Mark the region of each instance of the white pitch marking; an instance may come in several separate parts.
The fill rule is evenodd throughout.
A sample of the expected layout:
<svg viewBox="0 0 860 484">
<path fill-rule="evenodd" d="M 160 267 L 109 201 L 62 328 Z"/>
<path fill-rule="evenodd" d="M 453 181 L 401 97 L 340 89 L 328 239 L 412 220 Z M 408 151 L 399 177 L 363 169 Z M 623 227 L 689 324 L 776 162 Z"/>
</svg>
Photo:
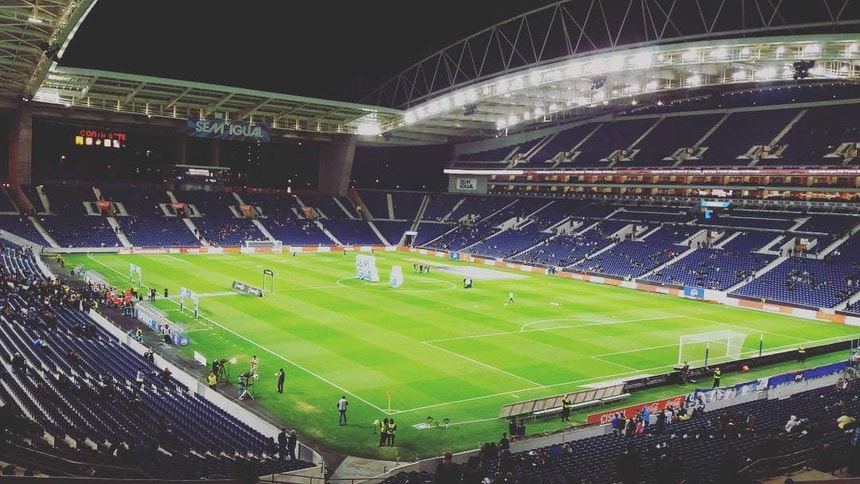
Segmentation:
<svg viewBox="0 0 860 484">
<path fill-rule="evenodd" d="M 453 351 L 433 345 L 432 343 L 426 342 L 421 342 L 424 344 L 436 349 L 466 360 L 489 369 L 521 380 L 536 386 L 542 386 L 541 384 L 515 374 L 495 367 Z"/>
<path fill-rule="evenodd" d="M 255 346 L 275 357 L 284 361 L 335 388 L 342 392 L 351 396 L 379 412 L 384 413 L 388 412 L 384 409 L 373 404 L 345 388 L 337 384 L 289 359 L 232 330 L 201 314 L 200 317 L 208 321 L 214 325 Z M 124 276 L 121 272 L 88 255 L 94 261 L 104 266 L 110 270 Z M 178 305 L 178 301 L 171 298 L 169 300 Z"/>
</svg>

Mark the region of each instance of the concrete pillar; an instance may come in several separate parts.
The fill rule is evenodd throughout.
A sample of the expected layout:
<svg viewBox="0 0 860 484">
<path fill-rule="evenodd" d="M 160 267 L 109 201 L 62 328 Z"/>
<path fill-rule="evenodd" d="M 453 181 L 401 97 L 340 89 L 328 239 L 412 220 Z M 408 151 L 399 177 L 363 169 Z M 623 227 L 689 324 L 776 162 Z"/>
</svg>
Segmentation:
<svg viewBox="0 0 860 484">
<path fill-rule="evenodd" d="M 319 163 L 319 193 L 326 195 L 346 195 L 353 163 L 355 151 L 355 139 L 350 136 L 344 136 L 327 144 L 320 150 Z"/>
<path fill-rule="evenodd" d="M 208 151 L 207 164 L 209 166 L 221 166 L 220 153 L 220 139 L 209 139 L 207 142 Z"/>
<path fill-rule="evenodd" d="M 187 154 L 187 136 L 184 132 L 176 135 L 175 139 L 175 164 L 186 164 Z"/>
<path fill-rule="evenodd" d="M 8 171 L 11 185 L 28 185 L 32 183 L 32 105 L 28 102 L 21 102 L 10 124 L 9 143 L 9 164 Z"/>
</svg>

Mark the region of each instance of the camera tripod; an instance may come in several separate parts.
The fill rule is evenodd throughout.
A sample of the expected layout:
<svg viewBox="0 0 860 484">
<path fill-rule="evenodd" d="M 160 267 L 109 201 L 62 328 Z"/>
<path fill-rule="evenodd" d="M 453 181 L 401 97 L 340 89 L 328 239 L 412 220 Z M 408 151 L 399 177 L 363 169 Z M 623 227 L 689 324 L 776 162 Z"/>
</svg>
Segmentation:
<svg viewBox="0 0 860 484">
<path fill-rule="evenodd" d="M 248 397 L 252 400 L 255 400 L 254 387 L 254 381 L 255 379 L 253 375 L 242 374 L 239 378 L 240 383 L 242 390 L 239 396 L 240 401 L 246 397 Z"/>
<path fill-rule="evenodd" d="M 219 366 L 218 371 L 216 376 L 219 381 L 225 382 L 229 381 L 229 365 L 228 367 L 229 362 L 227 360 L 223 360 Z"/>
</svg>

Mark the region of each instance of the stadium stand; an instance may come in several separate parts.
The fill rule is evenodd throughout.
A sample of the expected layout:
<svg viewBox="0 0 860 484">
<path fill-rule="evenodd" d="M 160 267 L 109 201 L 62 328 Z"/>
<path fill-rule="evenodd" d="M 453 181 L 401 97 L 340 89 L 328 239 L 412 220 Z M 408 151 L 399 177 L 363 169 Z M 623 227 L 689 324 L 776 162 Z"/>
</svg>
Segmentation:
<svg viewBox="0 0 860 484">
<path fill-rule="evenodd" d="M 13 213 L 18 214 L 20 212 L 14 204 L 11 196 L 8 192 L 7 187 L 0 187 L 2 189 L 0 193 L 0 213 Z"/>
<path fill-rule="evenodd" d="M 104 216 L 93 207 L 96 197 L 92 186 L 71 186 L 53 185 L 44 187 L 42 192 L 50 207 L 50 214 L 38 215 L 38 220 L 41 225 L 61 247 L 117 247 L 121 245 L 115 230 L 108 222 Z"/>
<path fill-rule="evenodd" d="M 232 414 L 213 394 L 165 373 L 95 312 L 117 311 L 106 288 L 78 282 L 70 287 L 44 273 L 47 259 L 14 244 L 22 240 L 46 247 L 61 265 L 62 253 L 166 248 L 158 252 L 252 252 L 249 241 L 281 243 L 324 253 L 339 246 L 401 244 L 407 231 L 418 231 L 411 245 L 442 260 L 447 250 L 478 266 L 503 267 L 801 316 L 821 322 L 857 324 L 860 313 L 857 8 L 835 8 L 825 1 L 811 27 L 821 38 L 792 39 L 796 26 L 784 16 L 813 9 L 805 3 L 744 1 L 739 16 L 707 18 L 737 2 L 670 2 L 664 30 L 627 23 L 627 13 L 570 17 L 588 24 L 575 45 L 540 47 L 541 58 L 530 61 L 505 41 L 504 76 L 482 65 L 477 78 L 445 52 L 451 86 L 423 93 L 420 81 L 401 91 L 416 92 L 396 105 L 350 118 L 353 105 L 301 99 L 303 107 L 290 106 L 292 96 L 187 84 L 160 102 L 155 80 L 118 88 L 97 109 L 99 88 L 115 75 L 94 75 L 71 88 L 46 60 L 67 27 L 34 45 L 22 37 L 25 55 L 39 57 L 22 92 L 10 85 L 10 112 L 20 103 L 29 118 L 10 115 L 7 177 L 0 193 L 0 413 L 5 440 L 0 461 L 37 462 L 54 475 L 158 480 L 247 477 L 306 469 L 311 461 L 275 459 L 271 436 Z M 860 411 L 860 385 L 845 390 L 807 382 L 804 371 L 772 377 L 797 380 L 771 393 L 766 377 L 742 389 L 717 388 L 703 404 L 702 388 L 678 397 L 679 404 L 642 422 L 642 412 L 628 407 L 628 428 L 585 425 L 555 435 L 517 435 L 515 451 L 487 443 L 462 466 L 469 476 L 456 483 L 752 483 L 759 477 L 814 467 L 830 473 L 859 462 L 857 430 L 839 427 L 836 419 Z M 29 120 L 57 107 L 138 127 L 148 135 L 169 126 L 182 145 L 169 159 L 184 163 L 201 155 L 181 133 L 195 115 L 271 129 L 273 144 L 323 144 L 336 138 L 336 150 L 320 149 L 319 192 L 295 193 L 297 174 L 286 180 L 260 174 L 271 173 L 262 141 L 224 143 L 223 158 L 212 161 L 218 170 L 230 166 L 232 181 L 176 177 L 181 164 L 154 169 L 148 185 L 60 180 L 60 174 L 19 145 Z M 492 394 L 517 400 L 500 408 L 499 418 L 514 423 L 554 415 L 564 394 L 523 400 L 512 393 Z M 602 408 L 628 397 L 636 379 L 604 382 L 571 393 L 574 409 Z M 392 163 L 448 167 L 438 184 L 421 178 L 401 188 Z M 420 461 L 410 471 L 374 478 L 374 483 L 448 482 Z M 646 375 L 642 387 L 668 383 L 676 374 Z M 670 11 L 694 8 L 693 21 L 680 24 Z M 380 136 L 351 135 L 379 119 Z M 385 176 L 365 173 L 354 160 L 374 163 Z M 566 52 L 559 70 L 542 52 Z M 220 139 L 211 141 L 206 157 L 221 158 Z M 379 449 L 377 457 L 392 457 L 400 465 L 400 450 Z M 348 169 L 335 180 L 322 161 Z M 21 215 L 19 188 L 35 210 Z M 812 80 L 795 70 L 818 62 Z M 624 52 L 625 37 L 649 34 Z M 531 398 L 556 384 L 525 388 Z M 792 359 L 794 349 L 760 356 Z M 771 20 L 747 33 L 756 16 Z M 383 410 L 369 400 L 354 405 Z M 267 188 L 244 185 L 255 177 Z M 553 8 L 589 2 L 554 2 Z"/>
<path fill-rule="evenodd" d="M 712 410 L 695 402 L 687 402 L 650 415 L 650 426 L 641 425 L 642 412 L 622 415 L 631 423 L 630 431 L 613 432 L 607 425 L 606 431 L 594 436 L 571 436 L 563 441 L 515 452 L 498 448 L 495 442 L 485 442 L 475 459 L 481 480 L 514 479 L 521 483 L 592 482 L 721 482 L 754 483 L 765 477 L 798 471 L 806 467 L 832 473 L 851 464 L 857 453 L 851 443 L 852 430 L 837 427 L 839 416 L 856 414 L 860 408 L 860 388 L 853 386 L 848 394 L 839 393 L 829 385 L 822 388 L 804 391 L 783 399 L 758 399 Z M 406 482 L 407 473 L 397 473 L 382 482 L 386 484 Z M 786 432 L 786 422 L 796 415 L 801 427 Z M 436 473 L 428 472 L 422 476 L 431 483 Z"/>
<path fill-rule="evenodd" d="M 253 222 L 238 211 L 238 202 L 232 194 L 224 193 L 208 192 L 200 190 L 191 190 L 173 192 L 179 202 L 191 205 L 203 216 L 192 219 L 201 235 L 208 243 L 219 246 L 236 246 L 241 245 L 247 240 L 266 240 L 265 236 Z"/>
<path fill-rule="evenodd" d="M 0 298 L 9 310 L 0 315 L 0 354 L 4 371 L 0 392 L 3 405 L 5 437 L 4 460 L 22 463 L 37 461 L 41 469 L 73 474 L 88 469 L 97 477 L 196 478 L 203 476 L 236 476 L 237 465 L 253 475 L 282 472 L 314 466 L 311 462 L 274 459 L 269 438 L 187 388 L 142 355 L 118 342 L 87 314 L 96 303 L 107 305 L 108 288 L 89 285 L 70 289 L 57 280 L 45 277 L 36 265 L 32 251 L 5 246 L 2 251 Z M 219 425 L 198 425 L 209 420 Z"/>
</svg>

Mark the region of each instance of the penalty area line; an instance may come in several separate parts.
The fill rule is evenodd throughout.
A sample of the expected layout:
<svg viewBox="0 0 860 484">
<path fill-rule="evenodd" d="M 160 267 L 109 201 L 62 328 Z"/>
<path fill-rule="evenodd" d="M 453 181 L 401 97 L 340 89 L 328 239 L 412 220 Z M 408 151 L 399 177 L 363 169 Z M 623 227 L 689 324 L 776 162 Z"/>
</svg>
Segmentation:
<svg viewBox="0 0 860 484">
<path fill-rule="evenodd" d="M 665 365 L 656 367 L 633 371 L 619 373 L 594 377 L 527 388 L 523 388 L 502 392 L 461 399 L 453 401 L 432 404 L 394 412 L 390 414 L 411 412 L 467 403 L 505 396 L 513 396 L 523 392 L 538 390 L 544 390 L 549 388 L 579 386 L 590 382 L 614 380 L 625 377 L 631 377 L 661 370 L 672 369 L 673 365 Z"/>
<path fill-rule="evenodd" d="M 589 357 L 604 363 L 613 365 L 617 366 L 633 371 L 640 371 L 636 368 L 630 367 L 622 364 L 604 359 L 596 355 L 593 355 Z"/>
<path fill-rule="evenodd" d="M 475 364 L 489 369 L 529 383 L 538 387 L 542 387 L 543 385 L 528 379 L 512 373 L 474 359 L 453 351 L 433 345 L 432 343 L 426 342 L 421 342 L 424 344 L 437 350 L 442 351 Z"/>
</svg>

